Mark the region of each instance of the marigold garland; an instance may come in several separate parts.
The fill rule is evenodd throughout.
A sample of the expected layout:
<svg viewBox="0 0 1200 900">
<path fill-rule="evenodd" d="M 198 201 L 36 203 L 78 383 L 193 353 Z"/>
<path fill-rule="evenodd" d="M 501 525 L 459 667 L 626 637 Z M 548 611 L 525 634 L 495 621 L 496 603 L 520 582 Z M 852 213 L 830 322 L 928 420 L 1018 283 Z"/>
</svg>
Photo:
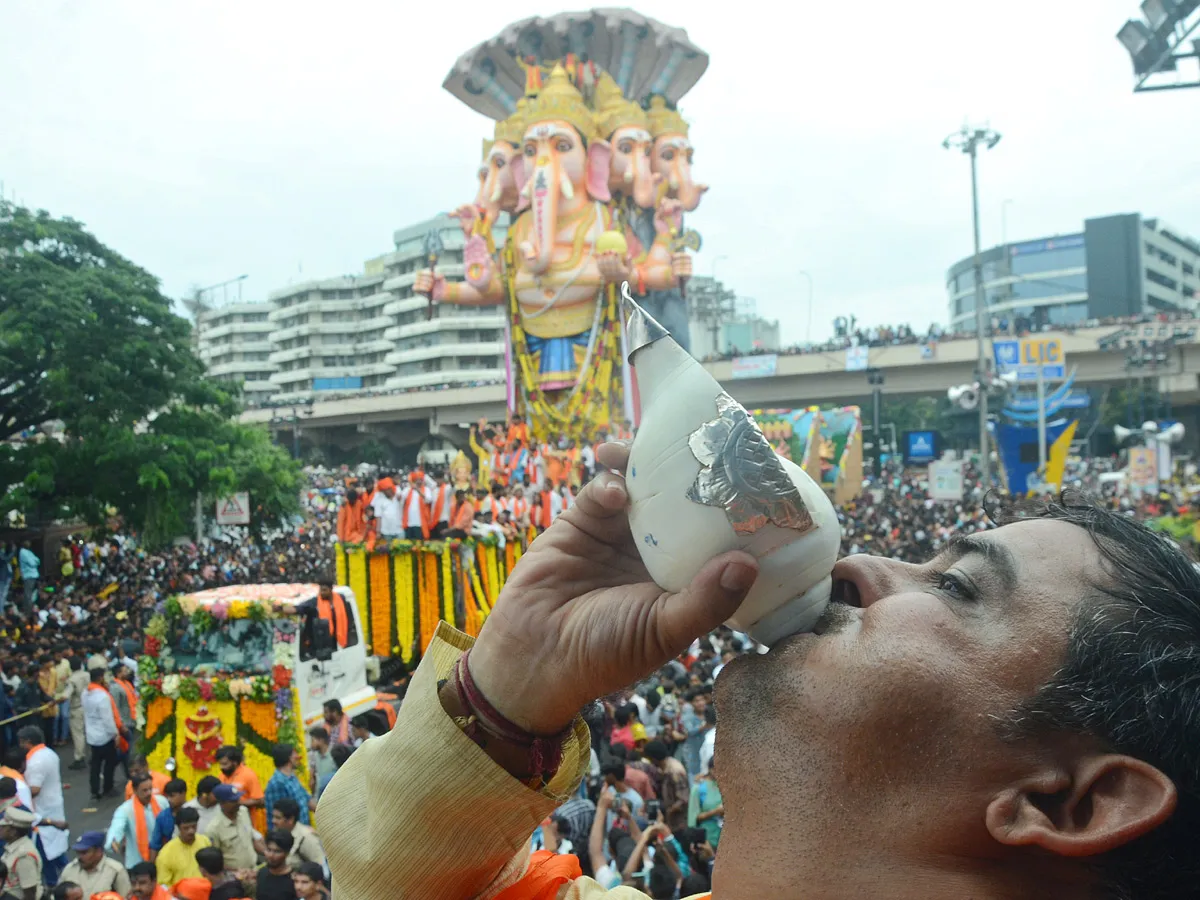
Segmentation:
<svg viewBox="0 0 1200 900">
<path fill-rule="evenodd" d="M 456 616 L 454 597 L 454 580 L 451 566 L 450 549 L 447 545 L 441 552 L 443 614 L 446 622 L 452 627 L 458 627 Z"/>
<path fill-rule="evenodd" d="M 371 556 L 369 565 L 370 583 L 370 592 L 369 603 L 371 614 L 369 619 L 371 651 L 378 655 L 388 655 L 392 646 L 391 621 L 392 592 L 391 585 L 391 559 L 386 555 L 379 554 Z"/>
<path fill-rule="evenodd" d="M 145 707 L 145 723 L 144 734 L 146 739 L 152 739 L 171 716 L 174 711 L 174 704 L 170 699 L 160 696 L 147 703 Z"/>
<path fill-rule="evenodd" d="M 414 637 L 413 598 L 413 558 L 411 554 L 404 554 L 393 557 L 395 593 L 393 601 L 396 611 L 398 653 L 406 664 L 412 663 Z"/>
</svg>

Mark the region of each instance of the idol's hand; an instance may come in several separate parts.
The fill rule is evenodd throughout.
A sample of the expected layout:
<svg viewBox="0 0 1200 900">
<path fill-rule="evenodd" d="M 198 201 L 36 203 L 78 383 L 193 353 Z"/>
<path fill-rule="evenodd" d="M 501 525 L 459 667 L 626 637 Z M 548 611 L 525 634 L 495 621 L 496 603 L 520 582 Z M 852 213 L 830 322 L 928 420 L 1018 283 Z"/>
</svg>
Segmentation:
<svg viewBox="0 0 1200 900">
<path fill-rule="evenodd" d="M 755 580 L 758 565 L 751 555 L 736 550 L 711 560 L 682 593 L 666 593 L 652 581 L 634 545 L 626 513 L 628 500 L 623 475 L 606 471 L 587 485 L 567 511 L 531 545 L 506 582 L 470 656 L 471 671 L 477 686 L 502 715 L 534 734 L 553 734 L 564 728 L 587 702 L 621 689 L 666 663 L 734 613 Z M 625 444 L 604 444 L 597 455 L 603 468 L 623 471 L 629 452 Z"/>
</svg>

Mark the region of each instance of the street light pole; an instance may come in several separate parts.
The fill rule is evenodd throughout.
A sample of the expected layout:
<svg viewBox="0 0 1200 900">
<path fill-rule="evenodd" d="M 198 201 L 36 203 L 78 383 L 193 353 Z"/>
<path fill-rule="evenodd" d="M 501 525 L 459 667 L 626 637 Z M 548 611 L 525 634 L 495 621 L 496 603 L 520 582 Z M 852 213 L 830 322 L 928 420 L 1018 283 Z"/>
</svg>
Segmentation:
<svg viewBox="0 0 1200 900">
<path fill-rule="evenodd" d="M 974 256 L 975 312 L 977 332 L 977 378 L 980 384 L 979 397 L 979 433 L 982 487 L 987 490 L 991 485 L 990 456 L 988 434 L 988 391 L 990 376 L 987 348 L 985 297 L 982 274 L 979 203 L 978 198 L 977 159 L 979 145 L 983 145 L 985 149 L 992 149 L 1001 139 L 1000 133 L 984 128 L 970 129 L 965 124 L 961 130 L 947 137 L 942 144 L 945 149 L 957 149 L 970 157 L 973 222 Z"/>
</svg>

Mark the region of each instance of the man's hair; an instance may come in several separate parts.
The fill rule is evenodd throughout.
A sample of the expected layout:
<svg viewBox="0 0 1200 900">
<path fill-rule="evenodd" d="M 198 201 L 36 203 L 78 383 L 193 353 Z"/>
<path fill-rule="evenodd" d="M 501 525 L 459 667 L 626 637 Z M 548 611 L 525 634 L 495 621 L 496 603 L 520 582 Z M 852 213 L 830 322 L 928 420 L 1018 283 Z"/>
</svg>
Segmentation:
<svg viewBox="0 0 1200 900">
<path fill-rule="evenodd" d="M 633 715 L 634 707 L 630 704 L 625 704 L 616 708 L 613 714 L 614 720 L 618 727 L 624 727 L 628 725 Z"/>
<path fill-rule="evenodd" d="M 340 714 L 343 710 L 341 703 L 336 699 L 330 699 L 332 700 L 325 701 L 322 708 L 327 711 Z"/>
<path fill-rule="evenodd" d="M 221 783 L 217 777 L 210 775 L 201 778 L 197 785 L 197 796 L 204 794 L 211 794 L 216 787 Z"/>
<path fill-rule="evenodd" d="M 218 749 L 215 754 L 215 759 L 219 761 L 223 759 L 227 758 L 240 765 L 244 760 L 244 755 L 242 751 L 239 747 L 232 745 L 226 745 Z"/>
<path fill-rule="evenodd" d="M 148 876 L 157 882 L 157 869 L 155 863 L 147 861 L 143 861 L 136 864 L 129 869 L 128 873 L 132 879 L 141 876 Z"/>
<path fill-rule="evenodd" d="M 200 817 L 198 809 L 186 806 L 179 809 L 175 816 L 176 825 L 182 825 L 192 823 L 198 823 Z"/>
<path fill-rule="evenodd" d="M 105 679 L 106 670 L 102 668 L 94 668 L 89 671 L 90 683 L 103 683 Z"/>
<path fill-rule="evenodd" d="M 283 852 L 288 853 L 292 850 L 294 843 L 294 837 L 290 832 L 282 829 L 275 829 L 267 832 L 264 839 L 268 843 L 275 843 Z"/>
<path fill-rule="evenodd" d="M 16 780 L 7 776 L 0 779 L 0 800 L 9 799 L 17 795 Z"/>
<path fill-rule="evenodd" d="M 60 881 L 53 890 L 52 894 L 53 900 L 66 900 L 70 892 L 75 889 L 82 889 L 80 885 L 69 881 Z M 0 863 L 0 878 L 7 878 L 7 867 Z"/>
<path fill-rule="evenodd" d="M 40 727 L 33 725 L 28 725 L 19 729 L 17 736 L 18 738 L 18 743 L 27 743 L 35 745 L 44 743 L 44 733 Z"/>
<path fill-rule="evenodd" d="M 643 749 L 644 755 L 655 762 L 660 762 L 666 759 L 669 755 L 666 746 L 662 741 L 656 740 L 652 740 L 647 743 Z"/>
<path fill-rule="evenodd" d="M 130 779 L 130 783 L 135 791 L 143 782 L 152 781 L 152 776 L 147 772 L 133 775 Z"/>
<path fill-rule="evenodd" d="M 335 766 L 339 768 L 344 765 L 353 753 L 355 748 L 345 744 L 337 744 L 332 747 L 330 754 Z"/>
<path fill-rule="evenodd" d="M 285 818 L 289 819 L 298 820 L 300 812 L 298 802 L 292 798 L 286 797 L 274 802 L 273 808 L 277 811 Z"/>
<path fill-rule="evenodd" d="M 610 761 L 601 766 L 601 776 L 611 776 L 619 781 L 624 781 L 626 772 L 626 764 L 622 761 Z"/>
<path fill-rule="evenodd" d="M 167 782 L 163 789 L 164 796 L 179 794 L 186 794 L 187 790 L 187 785 L 185 781 L 178 778 L 174 778 Z"/>
<path fill-rule="evenodd" d="M 676 895 L 676 882 L 675 877 L 671 870 L 663 863 L 656 863 L 650 870 L 647 888 L 650 897 L 656 900 L 672 900 Z"/>
<path fill-rule="evenodd" d="M 221 850 L 210 846 L 197 851 L 195 855 L 196 862 L 202 872 L 216 876 L 225 870 L 225 860 Z"/>
<path fill-rule="evenodd" d="M 83 669 L 83 659 L 77 656 L 72 656 L 68 658 L 68 665 L 72 671 L 77 671 Z"/>
<path fill-rule="evenodd" d="M 281 744 L 277 744 L 272 750 L 272 758 L 275 766 L 279 769 L 289 765 L 294 749 L 291 745 Z"/>
<path fill-rule="evenodd" d="M 317 725 L 309 729 L 308 733 L 310 737 L 316 740 L 327 742 L 331 739 L 327 728 L 322 725 Z"/>
<path fill-rule="evenodd" d="M 317 883 L 323 883 L 324 873 L 322 867 L 315 862 L 305 861 L 293 869 L 294 873 L 302 875 Z"/>
<path fill-rule="evenodd" d="M 1086 530 L 1103 558 L 1103 570 L 1077 608 L 1069 633 L 1065 661 L 1051 679 L 1001 721 L 1002 733 L 1011 739 L 1066 733 L 1092 736 L 1110 752 L 1128 755 L 1155 766 L 1174 782 L 1179 798 L 1174 814 L 1162 825 L 1142 837 L 1094 858 L 1096 868 L 1114 898 L 1172 898 L 1191 895 L 1200 879 L 1200 856 L 1195 853 L 1195 836 L 1200 833 L 1200 674 L 1200 573 L 1195 562 L 1170 541 L 1127 518 L 1065 493 L 1057 502 L 1014 508 L 993 517 L 1003 524 L 1035 517 L 1072 524 Z"/>
</svg>

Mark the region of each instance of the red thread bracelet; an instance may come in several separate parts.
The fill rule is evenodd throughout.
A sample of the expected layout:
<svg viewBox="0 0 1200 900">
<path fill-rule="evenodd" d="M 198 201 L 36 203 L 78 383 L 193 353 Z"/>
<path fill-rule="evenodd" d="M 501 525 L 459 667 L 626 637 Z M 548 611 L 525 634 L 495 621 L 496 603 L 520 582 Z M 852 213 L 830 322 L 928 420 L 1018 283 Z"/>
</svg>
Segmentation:
<svg viewBox="0 0 1200 900">
<path fill-rule="evenodd" d="M 573 724 L 554 735 L 537 735 L 524 730 L 495 709 L 475 683 L 470 670 L 469 651 L 457 659 L 453 672 L 454 687 L 461 705 L 469 717 L 464 733 L 477 744 L 484 745 L 483 736 L 488 735 L 518 746 L 529 748 L 531 775 L 546 781 L 556 773 L 561 763 L 563 742 L 573 732 Z"/>
</svg>

